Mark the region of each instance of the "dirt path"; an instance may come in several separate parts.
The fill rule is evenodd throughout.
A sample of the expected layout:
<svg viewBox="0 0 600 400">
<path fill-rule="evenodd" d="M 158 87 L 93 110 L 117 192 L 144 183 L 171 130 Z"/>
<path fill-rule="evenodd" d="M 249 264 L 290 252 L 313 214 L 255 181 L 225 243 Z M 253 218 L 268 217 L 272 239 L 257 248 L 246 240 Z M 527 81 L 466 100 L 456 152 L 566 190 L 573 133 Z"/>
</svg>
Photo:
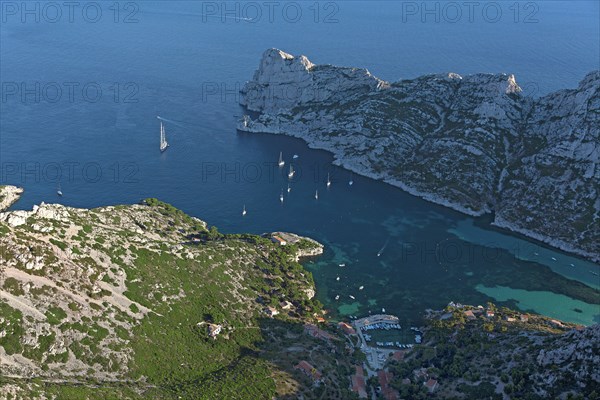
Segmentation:
<svg viewBox="0 0 600 400">
<path fill-rule="evenodd" d="M 122 311 L 127 313 L 131 316 L 137 319 L 142 319 L 146 313 L 154 312 L 150 309 L 142 305 L 131 300 L 125 296 L 118 292 L 114 291 L 114 288 L 105 282 L 98 282 L 98 286 L 103 289 L 111 292 L 111 296 L 104 296 L 103 299 L 118 308 Z M 135 304 L 140 311 L 139 313 L 134 313 L 130 308 L 131 304 Z M 156 313 L 157 315 L 161 314 Z"/>
<path fill-rule="evenodd" d="M 31 282 L 40 287 L 44 286 L 48 286 L 72 298 L 83 305 L 87 306 L 89 302 L 100 303 L 90 298 L 66 289 L 55 284 L 55 282 L 45 277 L 36 275 L 28 274 L 27 272 L 11 267 L 3 269 L 4 274 L 8 277 L 12 277 L 23 282 Z"/>
<path fill-rule="evenodd" d="M 9 305 L 25 314 L 29 315 L 39 320 L 46 320 L 46 316 L 30 304 L 28 304 L 24 301 L 13 295 L 3 290 L 0 290 L 0 298 L 3 298 L 7 300 Z"/>
</svg>

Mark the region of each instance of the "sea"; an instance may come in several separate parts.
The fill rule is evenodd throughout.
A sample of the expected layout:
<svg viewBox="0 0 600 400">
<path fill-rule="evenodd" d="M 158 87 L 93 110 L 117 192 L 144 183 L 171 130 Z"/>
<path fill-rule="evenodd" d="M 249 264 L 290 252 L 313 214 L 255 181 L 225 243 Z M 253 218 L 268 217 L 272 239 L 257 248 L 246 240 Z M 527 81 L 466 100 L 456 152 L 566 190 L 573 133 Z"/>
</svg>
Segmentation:
<svg viewBox="0 0 600 400">
<path fill-rule="evenodd" d="M 2 86 L 0 108 L 0 183 L 22 186 L 26 192 L 13 209 L 28 209 L 41 202 L 88 208 L 137 202 L 148 197 L 160 198 L 226 233 L 288 231 L 315 238 L 326 246 L 323 256 L 302 261 L 315 278 L 318 296 L 334 319 L 345 320 L 385 311 L 399 316 L 402 324 L 418 324 L 426 310 L 443 307 L 451 301 L 482 306 L 488 301 L 585 325 L 600 322 L 600 265 L 491 226 L 491 216 L 473 218 L 415 197 L 385 183 L 359 176 L 333 165 L 331 153 L 310 149 L 302 140 L 282 136 L 236 132 L 236 120 L 245 112 L 239 105 L 239 89 L 251 78 L 265 50 L 274 47 L 295 55 L 305 54 L 312 62 L 366 68 L 377 77 L 391 81 L 444 72 L 468 73 L 513 73 L 527 96 L 539 97 L 554 91 L 575 88 L 586 73 L 600 68 L 600 10 L 598 1 L 371 1 L 217 2 L 213 1 L 1 2 L 0 71 Z M 164 122 L 170 147 L 163 154 L 159 150 L 159 122 Z M 291 181 L 286 177 L 291 163 L 297 172 Z M 280 151 L 286 163 L 282 169 L 277 166 Z M 64 196 L 59 198 L 56 193 L 59 184 Z"/>
</svg>

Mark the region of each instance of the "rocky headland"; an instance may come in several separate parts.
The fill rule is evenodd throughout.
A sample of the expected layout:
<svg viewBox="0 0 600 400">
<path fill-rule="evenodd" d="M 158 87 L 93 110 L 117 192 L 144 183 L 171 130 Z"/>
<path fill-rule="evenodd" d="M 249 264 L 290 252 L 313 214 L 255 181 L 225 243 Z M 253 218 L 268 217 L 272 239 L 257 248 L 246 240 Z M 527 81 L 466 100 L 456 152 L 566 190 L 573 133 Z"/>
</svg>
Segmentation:
<svg viewBox="0 0 600 400">
<path fill-rule="evenodd" d="M 265 52 L 253 77 L 242 89 L 241 104 L 253 115 L 245 115 L 238 124 L 239 131 L 284 134 L 304 139 L 310 147 L 330 151 L 335 156 L 335 163 L 357 173 L 387 182 L 417 196 L 474 216 L 493 213 L 495 225 L 517 232 L 595 261 L 600 261 L 600 151 L 600 71 L 594 71 L 584 77 L 577 88 L 555 92 L 536 99 L 524 96 L 513 74 L 477 74 L 464 76 L 454 73 L 431 75 L 394 82 L 380 80 L 365 69 L 312 64 L 304 55 L 296 57 L 275 48 Z"/>
<path fill-rule="evenodd" d="M 295 261 L 300 256 L 320 253 L 322 244 L 290 233 L 296 242 L 281 246 L 264 237 L 248 234 L 226 235 L 202 221 L 155 199 L 148 199 L 140 204 L 81 209 L 55 204 L 41 204 L 30 210 L 0 212 L 0 392 L 0 399 L 104 399 L 108 398 L 197 399 L 234 398 L 270 399 L 278 393 L 292 395 L 303 388 L 303 375 L 293 368 L 297 360 L 280 356 L 288 354 L 281 348 L 289 337 L 297 335 L 295 357 L 315 356 L 315 366 L 321 368 L 333 362 L 330 349 L 324 350 L 301 334 L 303 324 L 314 322 L 322 316 L 320 303 L 314 299 L 315 290 L 311 274 Z M 4 189 L 3 193 L 17 193 L 14 189 Z M 333 372 L 328 379 L 340 379 Z"/>
<path fill-rule="evenodd" d="M 3 185 L 5 186 L 0 186 L 0 212 L 6 210 L 12 206 L 20 197 L 23 192 L 23 189 L 15 186 L 7 185 Z"/>
</svg>

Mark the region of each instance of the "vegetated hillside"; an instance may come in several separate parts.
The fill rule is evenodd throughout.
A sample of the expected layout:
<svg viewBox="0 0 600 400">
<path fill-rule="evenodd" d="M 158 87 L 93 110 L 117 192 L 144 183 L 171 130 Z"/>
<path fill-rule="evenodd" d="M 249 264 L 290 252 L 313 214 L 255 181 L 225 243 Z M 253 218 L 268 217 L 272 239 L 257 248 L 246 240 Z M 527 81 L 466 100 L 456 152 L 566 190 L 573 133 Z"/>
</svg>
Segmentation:
<svg viewBox="0 0 600 400">
<path fill-rule="evenodd" d="M 389 83 L 376 78 L 364 69 L 312 64 L 304 55 L 296 57 L 276 49 L 269 49 L 264 53 L 258 69 L 242 90 L 241 104 L 258 115 L 245 115 L 237 126 L 240 131 L 285 134 L 303 138 L 311 147 L 332 151 L 338 164 L 358 173 L 388 182 L 425 199 L 474 215 L 494 212 L 495 224 L 521 233 L 594 260 L 600 260 L 600 157 L 600 70 L 586 75 L 576 89 L 559 91 L 538 99 L 524 98 L 513 74 L 478 74 L 463 76 L 453 73 L 430 75 Z"/>
<path fill-rule="evenodd" d="M 315 247 L 314 241 L 302 240 L 295 245 L 277 246 L 268 239 L 254 235 L 225 235 L 167 204 L 149 198 L 144 204 L 101 208 L 89 210 L 42 204 L 31 211 L 14 211 L 0 215 L 0 399 L 139 399 L 270 399 L 275 396 L 295 398 L 303 389 L 309 399 L 312 383 L 292 366 L 314 349 L 315 367 L 321 368 L 338 358 L 343 365 L 345 353 L 326 350 L 302 333 L 302 324 L 320 314 L 321 305 L 311 298 L 314 293 L 312 276 L 294 260 L 301 247 Z M 286 357 L 286 338 L 295 337 L 298 344 L 294 353 Z M 264 311 L 268 305 L 280 312 L 274 321 Z M 334 371 L 325 377 L 330 380 L 345 379 Z M 285 355 L 269 358 L 273 350 Z M 218 332 L 218 325 L 222 330 L 212 339 L 208 332 Z M 282 300 L 291 302 L 284 310 L 281 305 Z"/>
<path fill-rule="evenodd" d="M 489 303 L 485 309 L 469 306 L 451 304 L 444 310 L 430 313 L 426 321 L 425 336 L 427 342 L 418 346 L 400 362 L 393 362 L 389 365 L 394 378 L 392 385 L 399 393 L 402 398 L 421 399 L 433 398 L 448 399 L 505 399 L 509 398 L 528 399 L 600 399 L 600 373 L 597 366 L 600 361 L 600 325 L 581 327 L 537 315 L 519 312 Z M 429 394 L 424 384 L 431 379 L 436 381 L 435 391 Z"/>
</svg>

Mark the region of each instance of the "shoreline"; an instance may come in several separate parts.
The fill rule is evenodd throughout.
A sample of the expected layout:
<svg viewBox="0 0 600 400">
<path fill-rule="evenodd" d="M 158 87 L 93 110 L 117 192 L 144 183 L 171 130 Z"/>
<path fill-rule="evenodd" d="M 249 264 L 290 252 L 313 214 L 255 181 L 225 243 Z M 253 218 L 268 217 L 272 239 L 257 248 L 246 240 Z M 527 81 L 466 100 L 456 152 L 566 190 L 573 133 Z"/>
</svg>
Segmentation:
<svg viewBox="0 0 600 400">
<path fill-rule="evenodd" d="M 20 199 L 22 194 L 23 194 L 24 190 L 23 188 L 11 185 L 0 185 L 0 212 L 5 212 Z"/>
<path fill-rule="evenodd" d="M 332 164 L 364 177 L 385 183 L 409 194 L 434 204 L 442 206 L 471 217 L 481 217 L 492 214 L 492 210 L 474 211 L 440 197 L 432 193 L 422 191 L 412 187 L 399 180 L 371 170 L 366 166 L 344 160 L 343 155 L 340 151 L 332 146 L 328 146 L 326 142 L 309 141 L 300 131 L 283 132 L 279 129 L 265 127 L 265 131 L 242 126 L 244 125 L 238 122 L 237 131 L 252 134 L 259 134 L 280 135 L 302 139 L 310 149 L 326 151 L 333 156 Z M 571 244 L 517 226 L 496 216 L 490 225 L 505 230 L 509 233 L 517 233 L 527 238 L 541 242 L 553 248 L 585 259 L 595 263 L 600 263 L 600 256 L 592 254 L 581 249 L 576 248 Z"/>
</svg>

